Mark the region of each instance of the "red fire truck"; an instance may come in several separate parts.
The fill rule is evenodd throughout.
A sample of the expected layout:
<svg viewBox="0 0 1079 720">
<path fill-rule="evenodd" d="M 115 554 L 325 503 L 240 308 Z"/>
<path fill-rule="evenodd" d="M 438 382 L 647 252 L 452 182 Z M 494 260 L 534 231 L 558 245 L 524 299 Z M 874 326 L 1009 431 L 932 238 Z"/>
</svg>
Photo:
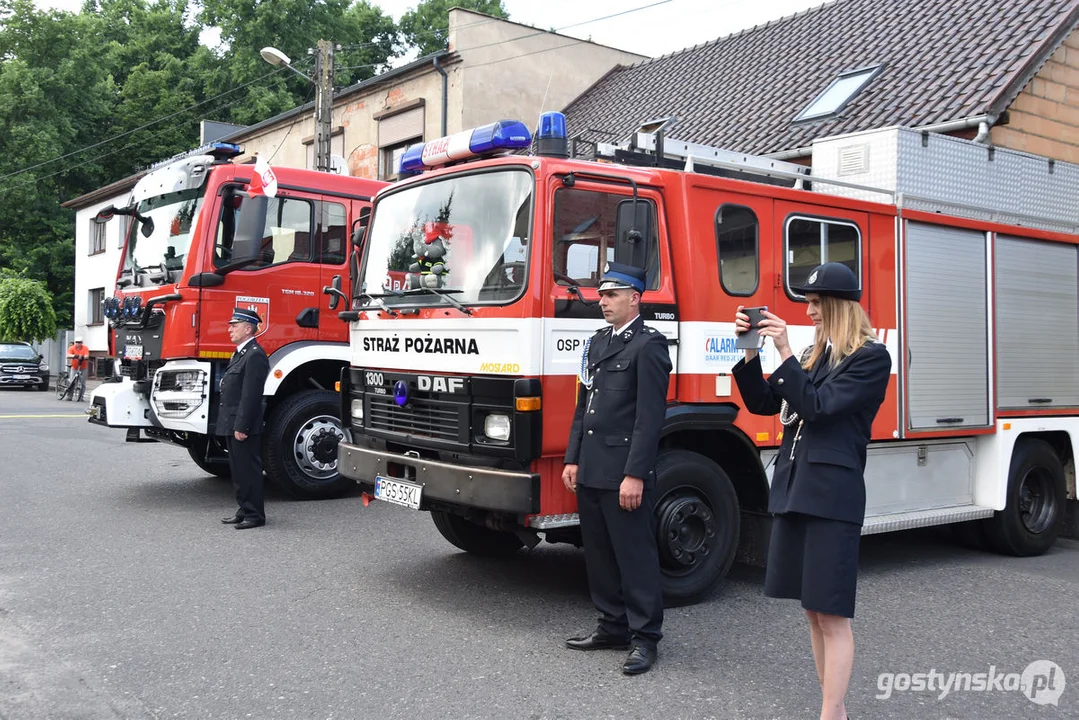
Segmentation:
<svg viewBox="0 0 1079 720">
<path fill-rule="evenodd" d="M 574 497 L 560 481 L 585 339 L 602 326 L 596 288 L 606 261 L 632 263 L 648 273 L 640 310 L 646 322 L 667 337 L 674 367 L 657 470 L 656 534 L 667 600 L 684 603 L 707 595 L 739 555 L 760 557 L 772 463 L 783 431 L 779 419 L 746 413 L 729 371 L 738 360 L 732 319 L 737 306 L 767 306 L 791 323 L 792 345 L 808 346 L 814 334 L 799 287 L 813 267 L 828 260 L 847 264 L 861 280 L 864 304 L 893 359 L 892 381 L 874 426 L 867 469 L 867 534 L 954 522 L 979 542 L 1018 556 L 1043 553 L 1054 543 L 1075 490 L 1074 449 L 1079 441 L 1079 199 L 1079 167 L 938 135 L 896 128 L 818 141 L 812 168 L 664 139 L 662 124 L 645 127 L 624 144 L 595 146 L 589 160 L 568 157 L 562 117 L 541 117 L 537 155 L 499 154 L 530 146 L 527 127 L 507 121 L 408 150 L 401 170 L 423 172 L 379 193 L 362 246 L 361 288 L 385 288 L 387 275 L 402 271 L 423 225 L 436 219 L 450 225 L 442 276 L 407 284 L 403 291 L 358 295 L 351 319 L 351 369 L 343 379 L 341 411 L 353 439 L 340 445 L 341 472 L 383 500 L 430 512 L 439 531 L 457 547 L 478 554 L 510 554 L 540 541 L 580 543 Z M 763 353 L 766 371 L 778 362 L 770 345 Z"/>
<path fill-rule="evenodd" d="M 254 166 L 230 163 L 241 148 L 218 142 L 157 165 L 135 185 L 129 207 L 104 209 L 101 219 L 124 214 L 132 219 L 118 275 L 116 296 L 106 299 L 104 313 L 111 326 L 113 351 L 122 364 L 118 382 L 105 382 L 94 393 L 88 410 L 91 422 L 127 430 L 128 441 L 167 441 L 187 447 L 193 461 L 206 472 L 227 477 L 229 470 L 224 443 L 214 435 L 219 379 L 234 350 L 226 329 L 234 305 L 254 308 L 264 320 L 257 337 L 269 356 L 271 370 L 265 386 L 266 426 L 263 435 L 264 466 L 270 479 L 294 497 L 327 498 L 352 485 L 337 473 L 337 444 L 348 435 L 340 424 L 335 384 L 348 359 L 347 330 L 328 310 L 350 295 L 349 249 L 352 231 L 366 219 L 374 193 L 386 183 L 311 171 L 276 167 L 277 188 L 272 197 L 250 189 Z"/>
</svg>

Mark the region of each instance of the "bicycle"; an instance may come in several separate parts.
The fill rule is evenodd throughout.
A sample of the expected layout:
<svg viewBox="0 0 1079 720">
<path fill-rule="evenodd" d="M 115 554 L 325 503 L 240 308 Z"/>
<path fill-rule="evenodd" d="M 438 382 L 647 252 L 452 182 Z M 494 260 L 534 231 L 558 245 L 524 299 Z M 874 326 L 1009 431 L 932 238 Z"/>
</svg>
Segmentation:
<svg viewBox="0 0 1079 720">
<path fill-rule="evenodd" d="M 57 383 L 57 399 L 62 400 L 66 398 L 70 401 L 82 402 L 84 397 L 85 389 L 85 383 L 80 372 L 76 371 L 59 377 Z"/>
</svg>

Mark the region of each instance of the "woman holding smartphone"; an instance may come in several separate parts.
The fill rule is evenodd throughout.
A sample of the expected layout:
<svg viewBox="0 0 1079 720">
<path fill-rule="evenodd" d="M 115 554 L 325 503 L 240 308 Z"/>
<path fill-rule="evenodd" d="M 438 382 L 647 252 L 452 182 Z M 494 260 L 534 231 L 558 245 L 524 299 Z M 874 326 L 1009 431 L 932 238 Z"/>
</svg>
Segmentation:
<svg viewBox="0 0 1079 720">
<path fill-rule="evenodd" d="M 799 599 L 809 619 L 812 649 L 823 697 L 820 720 L 845 720 L 845 698 L 853 664 L 854 645 L 850 619 L 854 616 L 860 534 L 865 512 L 864 472 L 872 422 L 884 398 L 892 365 L 888 351 L 875 335 L 868 316 L 858 303 L 861 293 L 856 275 L 841 263 L 826 263 L 813 270 L 804 286 L 793 289 L 805 295 L 808 315 L 816 329 L 814 344 L 796 358 L 788 342 L 786 321 L 764 310 L 756 331 L 773 341 L 781 363 L 765 380 L 758 351 L 750 349 L 732 371 L 747 409 L 757 415 L 780 415 L 784 430 L 773 474 L 768 509 L 774 516 L 766 570 L 765 593 L 769 597 Z M 749 316 L 739 308 L 735 320 L 738 335 L 750 330 Z"/>
</svg>

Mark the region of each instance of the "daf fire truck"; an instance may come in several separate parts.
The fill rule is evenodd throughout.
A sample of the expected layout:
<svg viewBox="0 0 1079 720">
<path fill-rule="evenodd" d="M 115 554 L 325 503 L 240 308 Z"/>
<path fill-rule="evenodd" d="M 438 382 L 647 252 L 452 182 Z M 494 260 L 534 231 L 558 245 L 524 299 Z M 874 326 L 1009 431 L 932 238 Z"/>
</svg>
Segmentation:
<svg viewBox="0 0 1079 720">
<path fill-rule="evenodd" d="M 857 274 L 864 292 L 862 302 L 893 359 L 892 377 L 868 453 L 865 534 L 955 523 L 966 536 L 1007 554 L 1034 555 L 1048 551 L 1062 527 L 1068 498 L 1075 498 L 1075 449 L 1079 443 L 1079 167 L 941 135 L 893 128 L 817 141 L 811 167 L 665 139 L 662 123 L 645 126 L 624 143 L 594 146 L 587 159 L 569 157 L 564 117 L 542 116 L 535 155 L 519 154 L 532 144 L 528 127 L 508 121 L 415 146 L 402 157 L 402 171 L 415 176 L 379 191 L 362 246 L 360 281 L 351 312 L 351 369 L 342 376 L 341 413 L 352 439 L 340 445 L 340 471 L 380 500 L 431 513 L 435 526 L 453 545 L 472 553 L 503 556 L 545 540 L 580 544 L 575 499 L 560 480 L 586 338 L 603 326 L 596 289 L 606 261 L 630 263 L 647 270 L 641 316 L 667 338 L 673 365 L 657 470 L 656 535 L 668 603 L 699 600 L 718 584 L 738 554 L 757 559 L 767 534 L 769 478 L 783 429 L 779 419 L 747 413 L 730 372 L 742 355 L 735 347 L 733 319 L 737 306 L 766 306 L 788 321 L 794 348 L 811 345 L 814 331 L 798 288 L 816 265 L 828 261 L 843 262 Z M 442 276 L 394 289 L 389 277 L 406 270 L 417 238 L 431 221 L 445 223 Z M 859 467 L 858 457 L 823 452 L 812 461 Z M 771 344 L 763 352 L 766 373 L 779 363 Z"/>
<path fill-rule="evenodd" d="M 200 469 L 217 476 L 229 475 L 226 446 L 214 433 L 220 378 L 234 350 L 226 326 L 235 305 L 255 309 L 263 320 L 256 337 L 269 356 L 270 373 L 265 386 L 266 422 L 262 435 L 264 464 L 268 477 L 289 494 L 302 499 L 334 496 L 353 485 L 337 473 L 337 445 L 349 432 L 340 425 L 335 382 L 348 360 L 347 330 L 329 310 L 348 297 L 351 234 L 370 210 L 372 195 L 386 183 L 326 173 L 281 167 L 271 169 L 277 180 L 276 192 L 252 186 L 253 166 L 229 161 L 241 152 L 239 146 L 216 143 L 157 165 L 134 186 L 129 207 L 103 209 L 100 220 L 121 214 L 132 218 L 117 279 L 117 294 L 105 301 L 104 313 L 112 328 L 112 351 L 120 360 L 119 382 L 106 382 L 93 392 L 88 410 L 90 422 L 126 430 L 128 441 L 165 441 L 184 446 Z"/>
</svg>

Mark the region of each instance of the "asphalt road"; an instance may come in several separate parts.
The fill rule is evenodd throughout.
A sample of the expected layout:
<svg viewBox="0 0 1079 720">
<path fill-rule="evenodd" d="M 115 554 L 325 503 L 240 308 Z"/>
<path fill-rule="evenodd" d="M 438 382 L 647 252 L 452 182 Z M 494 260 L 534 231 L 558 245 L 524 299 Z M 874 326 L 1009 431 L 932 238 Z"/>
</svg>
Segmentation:
<svg viewBox="0 0 1079 720">
<path fill-rule="evenodd" d="M 158 444 L 125 444 L 122 432 L 89 426 L 78 407 L 49 394 L 0 390 L 0 719 L 221 718 L 390 719 L 543 718 L 817 718 L 819 700 L 804 617 L 794 603 L 763 598 L 761 570 L 737 565 L 722 591 L 703 605 L 668 610 L 659 666 L 635 679 L 620 675 L 621 652 L 580 653 L 562 649 L 563 638 L 594 625 L 581 552 L 547 544 L 509 561 L 486 561 L 459 553 L 439 536 L 427 515 L 376 503 L 364 509 L 359 496 L 317 503 L 294 502 L 269 492 L 267 527 L 239 532 L 218 522 L 234 510 L 229 483 L 204 476 L 181 449 Z M 1047 556 L 1030 559 L 1007 558 L 965 549 L 930 531 L 870 538 L 864 542 L 855 632 L 857 653 L 848 706 L 851 718 L 1079 718 L 1079 542 L 1063 539 Z M 1004 678 L 1039 660 L 1054 661 L 1068 681 L 1057 706 L 1034 704 Z M 996 678 L 989 691 L 930 692 L 880 687 L 902 688 L 913 673 L 989 673 Z"/>
</svg>

